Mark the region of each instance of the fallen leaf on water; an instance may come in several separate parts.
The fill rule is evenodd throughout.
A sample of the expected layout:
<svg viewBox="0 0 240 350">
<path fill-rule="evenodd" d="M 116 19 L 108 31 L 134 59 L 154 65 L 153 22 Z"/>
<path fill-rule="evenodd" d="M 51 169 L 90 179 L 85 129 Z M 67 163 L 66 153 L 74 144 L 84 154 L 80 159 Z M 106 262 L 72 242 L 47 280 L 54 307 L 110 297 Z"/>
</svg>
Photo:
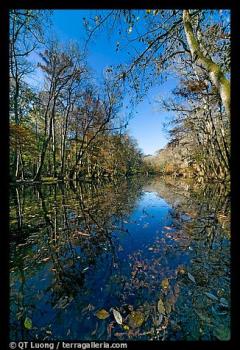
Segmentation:
<svg viewBox="0 0 240 350">
<path fill-rule="evenodd" d="M 114 332 L 114 336 L 119 337 L 125 336 L 125 333 L 116 332 L 115 334 Z"/>
<path fill-rule="evenodd" d="M 167 314 L 170 314 L 171 312 L 171 304 L 169 302 L 165 302 L 165 309 Z"/>
<path fill-rule="evenodd" d="M 129 326 L 132 328 L 137 328 L 141 327 L 142 323 L 143 325 L 144 319 L 144 314 L 143 316 L 142 312 L 138 311 L 132 311 L 129 317 Z"/>
<path fill-rule="evenodd" d="M 156 327 L 160 326 L 161 322 L 162 324 L 163 318 L 163 314 L 160 314 L 159 317 L 157 317 L 153 319 L 153 323 Z"/>
<path fill-rule="evenodd" d="M 47 258 L 42 259 L 42 262 L 46 262 L 46 261 L 50 260 L 50 257 L 45 257 Z"/>
<path fill-rule="evenodd" d="M 201 320 L 208 323 L 211 323 L 211 321 L 210 317 L 209 317 L 206 315 L 196 310 L 194 310 Z"/>
<path fill-rule="evenodd" d="M 32 328 L 32 320 L 28 317 L 27 316 L 24 322 L 24 327 L 29 330 Z"/>
<path fill-rule="evenodd" d="M 184 274 L 186 272 L 184 267 L 180 265 L 180 267 L 179 265 L 176 271 L 177 273 Z"/>
<path fill-rule="evenodd" d="M 192 282 L 196 283 L 194 276 L 188 272 L 188 277 Z"/>
<path fill-rule="evenodd" d="M 123 325 L 123 329 L 125 330 L 129 330 L 130 329 L 128 325 Z"/>
<path fill-rule="evenodd" d="M 215 295 L 211 294 L 213 293 L 205 292 L 205 296 L 206 295 L 211 299 L 215 301 L 218 301 L 218 299 Z"/>
<path fill-rule="evenodd" d="M 80 231 L 76 231 L 77 234 L 83 236 L 91 236 L 88 234 Z"/>
<path fill-rule="evenodd" d="M 158 312 L 161 314 L 165 314 L 165 309 L 162 299 L 159 299 L 157 307 L 158 308 Z"/>
<path fill-rule="evenodd" d="M 122 325 L 123 319 L 122 321 L 122 317 L 120 313 L 121 312 L 119 312 L 113 308 L 112 307 L 113 314 L 115 319 L 118 324 Z"/>
<path fill-rule="evenodd" d="M 169 286 L 169 282 L 167 278 L 166 278 L 162 280 L 161 285 L 163 289 L 167 289 Z"/>
<path fill-rule="evenodd" d="M 221 297 L 223 298 L 220 298 L 220 302 L 223 306 L 228 307 L 229 306 L 228 302 L 225 298 Z"/>
<path fill-rule="evenodd" d="M 211 308 L 213 313 L 216 315 L 226 315 L 227 313 L 227 311 L 222 309 L 221 304 L 220 305 L 216 305 L 216 307 L 212 306 L 212 308 Z"/>
<path fill-rule="evenodd" d="M 103 320 L 109 317 L 111 315 L 104 309 L 102 309 L 96 312 L 97 319 L 98 318 L 100 319 Z"/>
<path fill-rule="evenodd" d="M 213 333 L 216 337 L 217 339 L 222 341 L 226 341 L 230 340 L 231 336 L 229 328 L 224 326 L 225 325 L 219 325 L 219 327 L 214 329 Z"/>
</svg>

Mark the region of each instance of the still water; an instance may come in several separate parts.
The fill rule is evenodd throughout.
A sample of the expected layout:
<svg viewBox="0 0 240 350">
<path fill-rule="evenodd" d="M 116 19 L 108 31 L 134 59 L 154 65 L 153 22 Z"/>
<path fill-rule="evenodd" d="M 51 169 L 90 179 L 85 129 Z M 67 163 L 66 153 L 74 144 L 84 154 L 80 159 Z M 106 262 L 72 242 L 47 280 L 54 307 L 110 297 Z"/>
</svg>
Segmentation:
<svg viewBox="0 0 240 350">
<path fill-rule="evenodd" d="M 12 341 L 27 340 L 171 340 L 230 340 L 230 260 L 229 197 L 225 187 L 215 184 L 205 186 L 193 185 L 179 180 L 154 178 L 140 179 L 131 178 L 103 184 L 85 183 L 48 184 L 11 187 L 10 206 L 10 237 L 11 241 L 10 280 L 10 337 Z"/>
</svg>

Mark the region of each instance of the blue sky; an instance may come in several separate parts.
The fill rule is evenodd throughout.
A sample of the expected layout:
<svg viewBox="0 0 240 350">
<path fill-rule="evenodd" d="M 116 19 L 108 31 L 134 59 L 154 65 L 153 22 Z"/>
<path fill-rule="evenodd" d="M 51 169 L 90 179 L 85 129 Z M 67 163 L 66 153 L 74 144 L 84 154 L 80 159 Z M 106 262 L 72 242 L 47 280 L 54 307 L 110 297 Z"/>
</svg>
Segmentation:
<svg viewBox="0 0 240 350">
<path fill-rule="evenodd" d="M 164 112 L 157 111 L 156 99 L 157 95 L 162 95 L 166 96 L 170 94 L 170 90 L 175 86 L 176 82 L 174 79 L 171 79 L 160 86 L 152 88 L 148 93 L 147 97 L 136 108 L 136 113 L 135 117 L 131 119 L 128 125 L 128 133 L 138 141 L 139 146 L 145 154 L 152 154 L 159 149 L 164 147 L 168 141 L 166 133 L 163 130 L 163 123 L 169 114 Z M 88 52 L 87 61 L 93 72 L 93 76 L 100 80 L 106 66 L 115 65 L 126 62 L 127 57 L 126 50 L 116 52 L 115 45 L 119 38 L 118 33 L 113 32 L 110 36 L 104 28 L 88 43 Z M 79 42 L 80 46 L 83 45 L 86 34 L 83 24 L 83 17 L 89 18 L 89 14 L 94 18 L 96 10 L 54 10 L 52 18 L 53 30 L 56 34 L 59 40 L 64 41 L 69 41 L 71 40 Z M 42 79 L 39 77 L 35 76 L 35 80 Z"/>
</svg>

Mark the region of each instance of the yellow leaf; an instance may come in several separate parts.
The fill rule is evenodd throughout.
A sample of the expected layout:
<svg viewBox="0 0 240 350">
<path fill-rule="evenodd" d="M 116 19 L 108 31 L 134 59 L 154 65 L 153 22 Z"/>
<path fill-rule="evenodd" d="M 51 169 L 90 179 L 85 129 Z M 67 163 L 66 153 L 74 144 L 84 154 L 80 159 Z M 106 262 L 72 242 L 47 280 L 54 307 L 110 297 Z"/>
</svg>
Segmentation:
<svg viewBox="0 0 240 350">
<path fill-rule="evenodd" d="M 28 317 L 27 316 L 24 322 L 24 327 L 29 330 L 32 328 L 32 320 Z"/>
<path fill-rule="evenodd" d="M 110 315 L 105 309 L 100 309 L 102 310 L 97 311 L 96 315 L 98 318 L 103 320 L 104 319 L 108 318 Z"/>
<path fill-rule="evenodd" d="M 129 326 L 133 328 L 136 328 L 141 327 L 142 323 L 143 325 L 144 319 L 144 315 L 139 311 L 132 311 L 129 317 Z"/>
<path fill-rule="evenodd" d="M 168 289 L 169 286 L 169 282 L 167 278 L 166 277 L 163 281 L 162 279 L 161 285 L 163 289 Z"/>
<path fill-rule="evenodd" d="M 146 12 L 148 14 L 152 13 L 151 12 L 151 9 L 147 9 Z"/>
<path fill-rule="evenodd" d="M 157 307 L 158 308 L 158 312 L 161 314 L 165 314 L 165 309 L 162 299 L 159 299 Z"/>
</svg>

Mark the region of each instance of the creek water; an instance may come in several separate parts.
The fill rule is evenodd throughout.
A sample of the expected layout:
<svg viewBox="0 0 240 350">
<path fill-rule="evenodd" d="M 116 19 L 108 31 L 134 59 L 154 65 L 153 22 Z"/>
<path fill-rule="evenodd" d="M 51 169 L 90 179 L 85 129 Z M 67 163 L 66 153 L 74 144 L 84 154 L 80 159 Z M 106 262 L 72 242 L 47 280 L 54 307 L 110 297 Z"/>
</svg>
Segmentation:
<svg viewBox="0 0 240 350">
<path fill-rule="evenodd" d="M 172 340 L 228 340 L 230 336 L 230 261 L 229 196 L 224 186 L 218 184 L 192 185 L 185 181 L 154 177 L 122 179 L 109 183 L 73 183 L 11 186 L 10 195 L 10 341 L 29 340 Z"/>
</svg>

